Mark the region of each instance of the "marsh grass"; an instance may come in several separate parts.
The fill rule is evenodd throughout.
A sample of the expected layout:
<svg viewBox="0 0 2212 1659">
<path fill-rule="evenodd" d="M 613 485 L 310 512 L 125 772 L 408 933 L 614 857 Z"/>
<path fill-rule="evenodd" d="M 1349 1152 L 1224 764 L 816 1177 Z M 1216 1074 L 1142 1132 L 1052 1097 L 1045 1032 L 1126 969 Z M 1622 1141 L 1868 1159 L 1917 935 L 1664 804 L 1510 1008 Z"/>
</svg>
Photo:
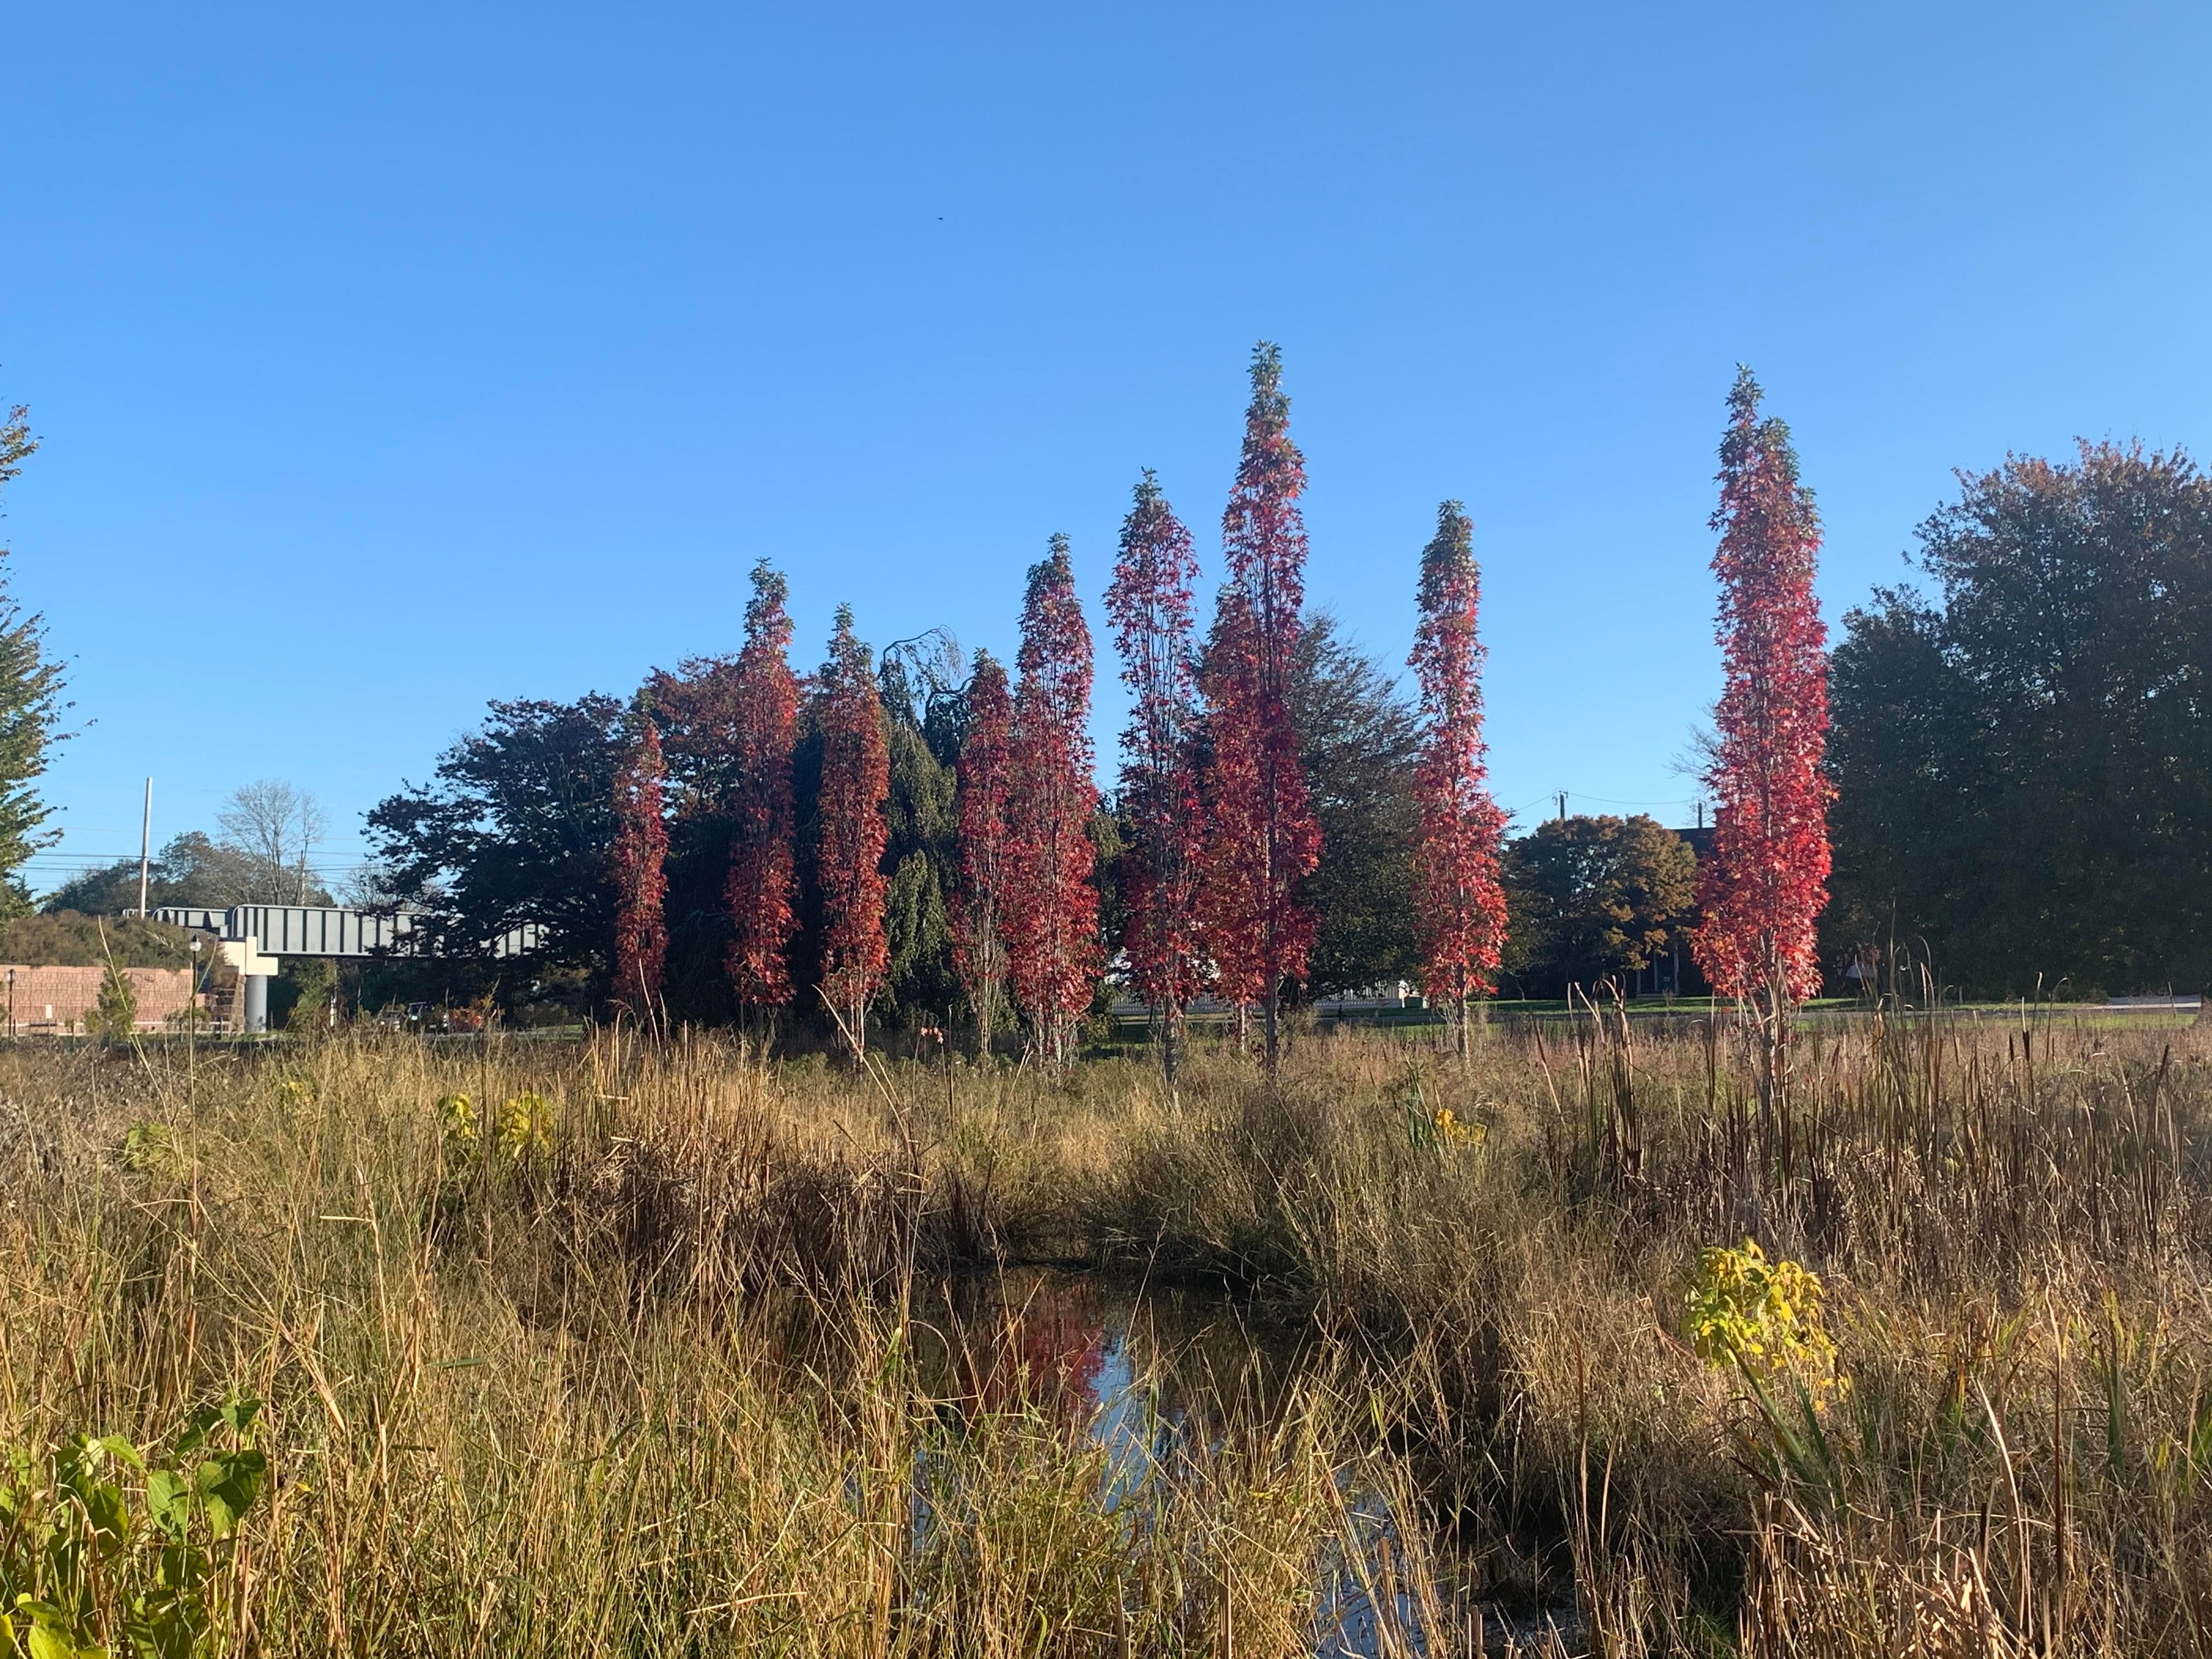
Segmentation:
<svg viewBox="0 0 2212 1659">
<path fill-rule="evenodd" d="M 2212 1635 L 2212 1303 L 2206 1291 L 2212 1085 L 2202 1034 L 1874 1015 L 1804 1035 L 1778 1091 L 1720 1026 L 1656 1032 L 1595 1012 L 1569 1031 L 1490 1035 L 1466 1066 L 1420 1042 L 1344 1033 L 1299 1042 L 1272 1085 L 1224 1053 L 1194 1052 L 1171 1095 L 1140 1058 L 1086 1064 L 1068 1084 L 961 1064 L 763 1064 L 738 1045 L 608 1032 L 574 1047 L 354 1039 L 264 1051 L 13 1047 L 2 1052 L 0 1431 L 28 1448 L 86 1429 L 155 1441 L 190 1408 L 237 1391 L 262 1398 L 272 1480 L 222 1580 L 217 1652 L 1085 1654 L 1462 1650 L 1642 1653 L 2200 1654 Z M 964 1324 L 944 1284 L 1044 1260 L 1130 1283 L 1213 1291 L 1301 1357 L 1262 1410 L 1183 1387 L 1170 1455 L 1133 1461 L 1089 1430 L 1079 1344 L 1019 1305 Z M 1838 1383 L 1832 1399 L 1698 1356 L 1684 1306 L 1701 1249 L 1747 1239 L 1821 1276 Z M 1127 1364 L 1163 1370 L 1132 1325 Z"/>
</svg>

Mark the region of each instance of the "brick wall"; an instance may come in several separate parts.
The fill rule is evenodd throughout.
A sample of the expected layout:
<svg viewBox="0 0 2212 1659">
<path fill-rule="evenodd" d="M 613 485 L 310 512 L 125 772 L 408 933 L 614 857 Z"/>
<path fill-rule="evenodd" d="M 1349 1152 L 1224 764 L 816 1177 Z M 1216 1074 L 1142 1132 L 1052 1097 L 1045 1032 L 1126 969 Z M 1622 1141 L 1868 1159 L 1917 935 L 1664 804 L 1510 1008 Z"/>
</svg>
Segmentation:
<svg viewBox="0 0 2212 1659">
<path fill-rule="evenodd" d="M 41 967 L 0 964 L 0 975 L 12 972 L 12 1019 L 17 1034 L 45 1034 L 82 1030 L 85 1019 L 96 1006 L 105 969 L 99 967 Z M 122 970 L 131 981 L 137 1002 L 137 1029 L 160 1031 L 172 1015 L 179 1014 L 187 1005 L 193 974 L 190 969 L 127 968 Z"/>
</svg>

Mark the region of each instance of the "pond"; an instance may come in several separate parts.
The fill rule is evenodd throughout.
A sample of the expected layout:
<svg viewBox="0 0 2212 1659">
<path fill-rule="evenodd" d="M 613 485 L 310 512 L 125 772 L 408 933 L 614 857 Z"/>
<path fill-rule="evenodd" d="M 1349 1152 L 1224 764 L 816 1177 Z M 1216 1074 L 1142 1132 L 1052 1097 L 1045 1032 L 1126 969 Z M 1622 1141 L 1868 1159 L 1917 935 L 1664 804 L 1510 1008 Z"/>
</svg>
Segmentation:
<svg viewBox="0 0 2212 1659">
<path fill-rule="evenodd" d="M 1032 1267 L 935 1279 L 915 1291 L 915 1352 L 926 1384 L 937 1397 L 990 1410 L 1027 1401 L 1105 1449 L 1109 1505 L 1157 1479 L 1174 1480 L 1179 1459 L 1278 1422 L 1302 1383 L 1314 1382 L 1334 1363 L 1310 1325 L 1284 1326 L 1223 1291 L 1058 1268 Z M 1426 1630 L 1414 1595 L 1397 1585 L 1401 1520 L 1384 1495 L 1342 1474 L 1339 1487 L 1364 1559 L 1327 1559 L 1317 1584 L 1316 1654 L 1332 1659 L 1415 1654 L 1571 1654 L 1580 1650 L 1581 1620 L 1572 1604 L 1541 1608 L 1482 1595 L 1476 1563 L 1460 1559 L 1462 1591 L 1440 1629 Z M 1429 1540 L 1451 1562 L 1456 1540 Z"/>
</svg>

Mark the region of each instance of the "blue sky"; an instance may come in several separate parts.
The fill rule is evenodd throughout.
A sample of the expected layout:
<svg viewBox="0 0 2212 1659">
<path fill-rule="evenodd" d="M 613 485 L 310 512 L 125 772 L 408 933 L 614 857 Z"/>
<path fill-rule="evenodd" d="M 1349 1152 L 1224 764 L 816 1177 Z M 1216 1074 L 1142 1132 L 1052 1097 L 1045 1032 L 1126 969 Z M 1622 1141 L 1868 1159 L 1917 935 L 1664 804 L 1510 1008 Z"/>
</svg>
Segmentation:
<svg viewBox="0 0 2212 1659">
<path fill-rule="evenodd" d="M 1478 527 L 1498 797 L 1530 818 L 1559 788 L 1581 806 L 1689 816 L 1680 757 L 1717 686 L 1706 521 L 1723 393 L 1741 359 L 1792 427 L 1830 532 L 1821 587 L 1832 618 L 1884 580 L 1960 468 L 2107 434 L 2202 449 L 2212 368 L 2206 296 L 2211 9 L 2179 5 L 1460 6 L 1192 4 L 1100 7 L 21 7 L 0 45 L 0 403 L 27 402 L 45 445 L 6 500 L 15 592 L 46 614 L 85 726 L 48 779 L 67 839 L 40 878 L 136 848 L 141 778 L 155 776 L 156 837 L 204 824 L 235 784 L 285 777 L 322 797 L 337 826 L 318 861 L 343 870 L 363 809 L 431 763 L 491 697 L 628 690 L 649 666 L 734 647 L 749 564 L 765 554 L 791 574 L 801 665 L 812 665 L 841 599 L 878 643 L 943 623 L 968 645 L 1011 651 L 1024 568 L 1064 529 L 1095 602 L 1138 470 L 1152 465 L 1218 573 L 1218 519 L 1234 462 L 1251 343 L 1278 340 L 1310 476 L 1311 598 L 1394 662 L 1409 644 L 1414 562 L 1441 498 L 1463 498 Z"/>
</svg>

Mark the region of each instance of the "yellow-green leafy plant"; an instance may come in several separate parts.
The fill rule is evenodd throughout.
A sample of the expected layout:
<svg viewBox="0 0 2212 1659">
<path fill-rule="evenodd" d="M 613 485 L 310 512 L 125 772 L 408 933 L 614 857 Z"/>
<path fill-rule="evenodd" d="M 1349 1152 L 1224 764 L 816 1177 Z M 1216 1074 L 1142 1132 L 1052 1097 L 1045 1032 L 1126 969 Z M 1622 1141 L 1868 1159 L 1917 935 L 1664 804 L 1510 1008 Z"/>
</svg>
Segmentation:
<svg viewBox="0 0 2212 1659">
<path fill-rule="evenodd" d="M 1837 1346 L 1826 1330 L 1822 1310 L 1824 1287 L 1818 1275 L 1793 1261 L 1769 1261 L 1756 1242 L 1747 1237 L 1740 1247 L 1712 1246 L 1703 1249 L 1685 1297 L 1686 1323 L 1697 1353 L 1711 1364 L 1737 1367 L 1764 1392 L 1785 1381 L 1800 1387 L 1816 1407 L 1838 1396 L 1843 1387 L 1836 1368 Z"/>
<path fill-rule="evenodd" d="M 470 1097 L 466 1093 L 455 1092 L 441 1097 L 436 1106 L 447 1152 L 449 1156 L 464 1155 L 474 1149 L 480 1139 L 478 1118 Z"/>
<path fill-rule="evenodd" d="M 135 1175 L 170 1175 L 180 1171 L 185 1163 L 170 1127 L 155 1121 L 142 1121 L 129 1127 L 117 1149 L 117 1161 L 125 1170 Z"/>
<path fill-rule="evenodd" d="M 552 1106 L 544 1097 L 532 1091 L 509 1097 L 500 1108 L 495 1122 L 495 1141 L 501 1150 L 517 1162 L 541 1156 L 550 1149 L 552 1119 Z"/>
<path fill-rule="evenodd" d="M 1482 1123 L 1460 1118 L 1449 1105 L 1437 1111 L 1432 1121 L 1436 1142 L 1445 1146 L 1468 1146 L 1480 1144 L 1485 1136 L 1486 1129 Z"/>
</svg>

